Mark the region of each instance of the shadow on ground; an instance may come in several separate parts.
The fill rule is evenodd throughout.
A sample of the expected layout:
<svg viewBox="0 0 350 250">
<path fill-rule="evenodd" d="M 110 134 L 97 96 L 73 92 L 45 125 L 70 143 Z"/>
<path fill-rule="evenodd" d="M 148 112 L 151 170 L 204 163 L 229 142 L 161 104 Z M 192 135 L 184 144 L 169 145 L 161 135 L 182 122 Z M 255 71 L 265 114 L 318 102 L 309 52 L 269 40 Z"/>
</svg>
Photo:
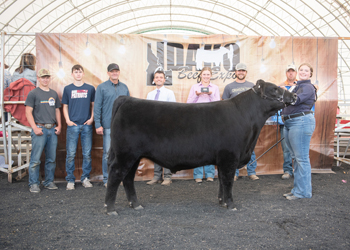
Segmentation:
<svg viewBox="0 0 350 250">
<path fill-rule="evenodd" d="M 240 178 L 234 185 L 234 199 L 238 211 L 229 211 L 219 206 L 217 198 L 218 180 L 197 184 L 191 180 L 174 180 L 171 186 L 149 186 L 142 182 L 135 182 L 138 198 L 145 209 L 138 212 L 128 207 L 123 187 L 119 189 L 117 200 L 117 210 L 120 216 L 114 217 L 107 216 L 103 207 L 105 190 L 101 183 L 95 183 L 93 188 L 86 189 L 78 182 L 74 191 L 65 191 L 66 183 L 58 183 L 59 190 L 42 190 L 40 194 L 29 193 L 27 177 L 11 184 L 7 182 L 7 175 L 0 173 L 1 202 L 0 207 L 0 249 L 350 249 L 350 167 L 344 163 L 341 167 L 332 167 L 336 174 L 312 174 L 313 198 L 288 201 L 281 194 L 291 191 L 293 180 L 281 180 L 280 175 L 260 176 L 260 180 L 252 181 L 247 178 Z"/>
</svg>

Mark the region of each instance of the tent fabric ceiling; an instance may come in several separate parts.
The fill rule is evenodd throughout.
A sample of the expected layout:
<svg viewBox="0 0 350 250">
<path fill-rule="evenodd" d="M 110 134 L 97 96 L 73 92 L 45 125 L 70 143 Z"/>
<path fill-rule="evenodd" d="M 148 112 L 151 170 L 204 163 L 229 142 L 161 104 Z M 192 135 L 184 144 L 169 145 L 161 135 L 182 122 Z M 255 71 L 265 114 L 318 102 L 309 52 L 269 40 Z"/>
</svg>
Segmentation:
<svg viewBox="0 0 350 250">
<path fill-rule="evenodd" d="M 276 1 L 260 0 L 194 0 L 190 1 L 184 0 L 126 0 L 122 1 L 106 0 L 28 0 L 19 0 L 15 1 L 5 0 L 0 7 L 0 13 L 1 19 L 0 24 L 1 30 L 8 32 L 23 32 L 78 33 L 146 33 L 156 30 L 190 30 L 197 33 L 206 34 L 227 34 L 277 36 L 348 36 L 350 32 L 350 6 L 349 1 L 341 0 L 280 0 Z"/>
<path fill-rule="evenodd" d="M 348 0 L 213 0 L 123 0 L 119 1 L 111 0 L 5 0 L 0 5 L 0 30 L 9 33 L 115 33 L 131 34 L 154 33 L 209 34 L 227 34 L 257 36 L 304 36 L 327 37 L 350 37 L 350 4 Z M 5 48 L 6 62 L 11 66 L 16 65 L 20 55 L 24 52 L 35 51 L 35 40 L 33 36 L 20 36 L 7 36 Z M 350 74 L 350 40 L 339 41 L 339 72 L 345 72 L 345 78 Z"/>
</svg>

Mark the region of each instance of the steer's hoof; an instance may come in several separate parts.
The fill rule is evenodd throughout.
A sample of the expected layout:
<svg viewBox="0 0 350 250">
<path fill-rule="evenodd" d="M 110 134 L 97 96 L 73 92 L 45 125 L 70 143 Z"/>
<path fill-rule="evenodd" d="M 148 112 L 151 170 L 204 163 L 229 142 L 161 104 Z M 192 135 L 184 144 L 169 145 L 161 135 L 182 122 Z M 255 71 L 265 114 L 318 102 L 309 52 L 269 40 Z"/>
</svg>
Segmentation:
<svg viewBox="0 0 350 250">
<path fill-rule="evenodd" d="M 223 203 L 223 199 L 221 198 L 217 199 L 219 200 L 219 204 L 222 205 Z"/>
<path fill-rule="evenodd" d="M 114 216 L 118 216 L 118 213 L 115 211 L 111 211 L 113 212 L 107 212 L 107 215 Z"/>
<path fill-rule="evenodd" d="M 227 203 L 221 203 L 221 206 L 225 208 L 227 208 L 227 206 L 228 208 Z"/>
<path fill-rule="evenodd" d="M 238 211 L 237 208 L 233 208 L 231 209 L 229 210 L 231 211 Z"/>
<path fill-rule="evenodd" d="M 141 205 L 140 205 L 135 208 L 133 209 L 138 210 L 143 210 L 145 208 Z"/>
<path fill-rule="evenodd" d="M 129 206 L 130 208 L 134 208 L 136 210 L 140 210 L 144 209 L 143 206 L 140 205 L 136 207 L 133 206 L 135 205 L 131 202 L 129 202 Z"/>
</svg>

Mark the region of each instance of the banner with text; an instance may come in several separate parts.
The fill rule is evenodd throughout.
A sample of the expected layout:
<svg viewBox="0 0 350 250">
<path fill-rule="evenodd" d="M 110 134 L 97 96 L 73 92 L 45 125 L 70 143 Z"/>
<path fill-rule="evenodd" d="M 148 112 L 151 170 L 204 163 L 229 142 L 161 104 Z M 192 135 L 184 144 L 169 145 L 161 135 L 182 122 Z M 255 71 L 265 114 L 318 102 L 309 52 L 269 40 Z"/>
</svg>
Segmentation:
<svg viewBox="0 0 350 250">
<path fill-rule="evenodd" d="M 333 159 L 333 132 L 336 113 L 337 99 L 337 64 L 338 38 L 275 37 L 224 35 L 195 36 L 183 35 L 136 35 L 114 34 L 36 34 L 37 69 L 48 68 L 52 74 L 52 82 L 51 87 L 56 90 L 61 98 L 65 86 L 73 82 L 71 71 L 72 65 L 79 64 L 84 67 L 85 74 L 84 81 L 96 87 L 101 83 L 108 80 L 107 67 L 110 63 L 117 63 L 120 67 L 120 80 L 128 86 L 131 96 L 145 99 L 148 92 L 154 90 L 153 75 L 156 70 L 163 70 L 166 75 L 166 87 L 174 91 L 177 102 L 186 102 L 191 86 L 196 83 L 200 70 L 205 66 L 209 66 L 213 69 L 212 83 L 218 85 L 222 95 L 225 86 L 235 79 L 235 65 L 243 61 L 247 66 L 247 80 L 254 83 L 260 79 L 280 85 L 286 80 L 286 66 L 292 64 L 299 65 L 305 61 L 313 65 L 314 73 L 311 81 L 318 85 L 318 100 L 316 104 L 316 121 L 317 125 L 311 142 L 310 153 L 313 169 L 330 169 Z M 270 173 L 279 172 L 282 168 L 283 158 L 279 162 L 269 161 L 269 157 L 274 158 L 271 152 L 258 161 L 258 173 Z M 267 138 L 259 138 L 256 150 L 257 157 L 276 141 L 276 133 L 263 133 L 274 135 Z M 101 140 L 98 136 L 94 134 L 94 146 L 102 145 Z M 62 150 L 65 146 L 65 138 L 61 138 L 62 142 Z M 96 162 L 96 166 L 100 166 L 100 162 Z M 280 149 L 274 153 L 281 153 Z"/>
</svg>

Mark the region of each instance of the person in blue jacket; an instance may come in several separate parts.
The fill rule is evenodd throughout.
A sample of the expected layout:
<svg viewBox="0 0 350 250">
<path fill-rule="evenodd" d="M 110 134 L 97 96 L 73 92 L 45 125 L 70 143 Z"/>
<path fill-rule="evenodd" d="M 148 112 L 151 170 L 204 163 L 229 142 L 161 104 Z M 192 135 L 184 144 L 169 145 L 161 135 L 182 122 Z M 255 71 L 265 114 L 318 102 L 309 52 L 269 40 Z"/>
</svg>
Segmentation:
<svg viewBox="0 0 350 250">
<path fill-rule="evenodd" d="M 311 173 L 311 167 L 309 155 L 309 150 L 311 137 L 315 128 L 315 118 L 312 109 L 317 97 L 315 88 L 310 79 L 313 73 L 313 69 L 311 65 L 307 63 L 302 63 L 298 69 L 298 78 L 299 80 L 291 92 L 297 94 L 297 100 L 295 104 L 284 108 L 282 112 L 284 124 L 284 136 L 294 162 L 294 186 L 290 193 L 287 193 L 282 196 L 289 200 L 294 200 L 302 198 L 312 198 Z"/>
</svg>

